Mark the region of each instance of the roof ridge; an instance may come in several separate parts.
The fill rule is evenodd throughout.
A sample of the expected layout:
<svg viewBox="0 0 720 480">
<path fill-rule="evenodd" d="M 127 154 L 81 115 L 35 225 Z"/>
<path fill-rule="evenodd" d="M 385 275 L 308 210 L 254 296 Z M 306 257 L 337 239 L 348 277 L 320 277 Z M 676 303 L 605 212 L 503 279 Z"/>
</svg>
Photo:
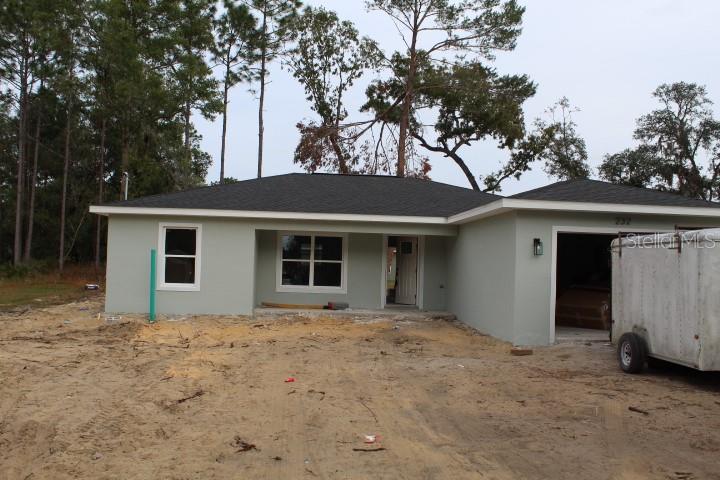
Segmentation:
<svg viewBox="0 0 720 480">
<path fill-rule="evenodd" d="M 500 198 L 505 198 L 504 196 L 492 193 L 480 191 L 476 191 L 470 188 L 464 187 L 430 179 L 425 179 L 417 177 L 399 177 L 395 175 L 369 174 L 352 173 L 348 174 L 325 172 L 314 172 L 308 175 L 318 175 L 338 177 L 364 177 L 377 178 L 424 182 L 429 182 L 437 185 L 441 185 L 470 192 L 493 196 Z"/>
<path fill-rule="evenodd" d="M 367 174 L 350 174 L 319 172 L 310 173 L 298 172 L 290 172 L 282 174 L 272 175 L 256 178 L 251 178 L 231 183 L 208 185 L 202 185 L 183 190 L 179 190 L 162 193 L 151 194 L 124 200 L 105 202 L 102 205 L 107 205 L 111 204 L 119 206 L 126 202 L 141 198 L 153 198 L 161 196 L 179 194 L 187 192 L 195 192 L 203 190 L 214 189 L 237 188 L 238 185 L 257 182 L 268 179 L 293 176 L 305 176 L 310 177 L 314 176 L 343 177 L 379 178 L 402 181 L 409 181 L 424 182 L 437 185 L 441 185 L 450 188 L 469 193 L 480 194 L 479 196 L 491 196 L 498 199 L 506 197 L 497 194 L 479 191 L 468 188 L 437 181 L 415 177 L 400 177 L 393 175 Z"/>
</svg>

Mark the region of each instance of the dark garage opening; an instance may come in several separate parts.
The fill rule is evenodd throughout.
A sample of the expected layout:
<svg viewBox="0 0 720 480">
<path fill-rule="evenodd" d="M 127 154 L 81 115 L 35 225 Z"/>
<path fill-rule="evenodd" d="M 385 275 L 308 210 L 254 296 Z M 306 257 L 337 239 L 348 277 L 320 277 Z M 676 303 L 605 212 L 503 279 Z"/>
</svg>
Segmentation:
<svg viewBox="0 0 720 480">
<path fill-rule="evenodd" d="M 555 320 L 556 326 L 606 330 L 611 330 L 610 305 L 611 295 L 611 266 L 610 245 L 616 235 L 573 233 L 558 233 L 556 280 L 556 299 Z"/>
</svg>

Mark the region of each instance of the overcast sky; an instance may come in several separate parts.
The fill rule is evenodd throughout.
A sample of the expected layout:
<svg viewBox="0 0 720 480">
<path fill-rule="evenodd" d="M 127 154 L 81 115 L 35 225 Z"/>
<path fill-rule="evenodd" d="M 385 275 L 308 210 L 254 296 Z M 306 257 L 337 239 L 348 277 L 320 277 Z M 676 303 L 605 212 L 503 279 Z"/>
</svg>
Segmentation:
<svg viewBox="0 0 720 480">
<path fill-rule="evenodd" d="M 660 84 L 678 81 L 695 82 L 707 86 L 711 98 L 716 104 L 715 112 L 720 112 L 720 31 L 716 24 L 720 16 L 720 2 L 713 0 L 610 0 L 596 1 L 558 0 L 520 0 L 526 7 L 522 32 L 516 50 L 499 56 L 495 63 L 499 73 L 526 74 L 539 85 L 537 94 L 524 105 L 528 124 L 563 95 L 582 111 L 574 115 L 580 133 L 586 141 L 591 165 L 596 168 L 605 153 L 613 153 L 634 145 L 632 135 L 636 118 L 656 107 L 650 93 Z M 300 86 L 293 77 L 276 63 L 271 69 L 271 82 L 267 89 L 264 174 L 272 175 L 302 170 L 293 163 L 293 152 L 298 139 L 296 123 L 305 118 L 314 118 Z M 257 127 L 257 100 L 244 84 L 231 90 L 225 174 L 242 180 L 256 176 Z M 400 37 L 389 19 L 380 13 L 365 11 L 364 0 L 315 0 L 305 2 L 335 10 L 341 18 L 353 20 L 360 32 L 376 40 L 388 55 L 401 47 Z M 507 157 L 507 152 L 496 148 L 492 141 L 465 151 L 465 159 L 475 174 L 484 174 L 496 169 Z M 214 159 L 207 182 L 218 180 L 221 121 L 208 122 L 197 116 L 195 120 L 204 148 Z M 469 187 L 463 174 L 453 162 L 440 156 L 431 158 L 433 180 Z M 503 184 L 503 194 L 511 194 L 550 183 L 539 164 L 518 181 L 510 180 Z M 356 111 L 363 102 L 367 78 L 355 85 L 346 103 L 352 119 L 363 117 Z"/>
</svg>

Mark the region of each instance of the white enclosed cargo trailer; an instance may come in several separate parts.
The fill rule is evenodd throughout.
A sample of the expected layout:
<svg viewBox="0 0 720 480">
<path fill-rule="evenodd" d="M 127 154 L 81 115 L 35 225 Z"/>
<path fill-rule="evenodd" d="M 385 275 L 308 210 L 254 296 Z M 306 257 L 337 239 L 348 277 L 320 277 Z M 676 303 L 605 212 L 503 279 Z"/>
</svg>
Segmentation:
<svg viewBox="0 0 720 480">
<path fill-rule="evenodd" d="M 636 373 L 643 369 L 648 358 L 657 358 L 705 371 L 720 370 L 720 228 L 694 231 L 646 235 L 631 235 L 612 241 L 612 338 L 618 349 L 618 358 L 621 368 L 628 373 Z"/>
</svg>

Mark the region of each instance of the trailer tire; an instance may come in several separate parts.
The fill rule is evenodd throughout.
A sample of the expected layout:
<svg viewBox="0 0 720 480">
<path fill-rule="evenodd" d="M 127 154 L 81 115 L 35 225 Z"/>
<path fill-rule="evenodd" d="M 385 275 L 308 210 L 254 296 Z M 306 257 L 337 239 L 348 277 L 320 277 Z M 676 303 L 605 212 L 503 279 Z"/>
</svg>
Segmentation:
<svg viewBox="0 0 720 480">
<path fill-rule="evenodd" d="M 645 366 L 647 359 L 647 354 L 644 341 L 638 334 L 628 332 L 622 335 L 619 340 L 617 350 L 618 359 L 621 369 L 626 373 L 640 373 Z"/>
</svg>

